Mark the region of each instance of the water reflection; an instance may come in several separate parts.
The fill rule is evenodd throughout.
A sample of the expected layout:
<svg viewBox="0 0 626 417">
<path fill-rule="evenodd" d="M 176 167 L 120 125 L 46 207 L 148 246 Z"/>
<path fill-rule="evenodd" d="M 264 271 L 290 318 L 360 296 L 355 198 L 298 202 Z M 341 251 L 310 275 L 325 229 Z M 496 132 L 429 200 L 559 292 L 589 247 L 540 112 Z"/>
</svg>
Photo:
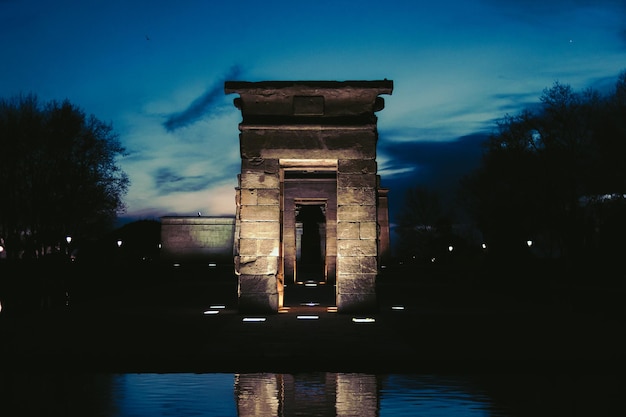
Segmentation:
<svg viewBox="0 0 626 417">
<path fill-rule="evenodd" d="M 287 374 L 265 373 L 241 374 L 148 374 L 52 375 L 44 374 L 8 375 L 0 373 L 0 415 L 25 416 L 56 415 L 67 416 L 135 417 L 176 416 L 266 417 L 319 416 L 397 417 L 416 416 L 476 416 L 509 417 L 524 415 L 542 416 L 609 415 L 625 411 L 622 400 L 624 381 L 617 377 L 581 375 L 574 377 L 537 375 L 453 376 L 394 374 L 377 375 L 358 373 L 305 373 Z"/>
<path fill-rule="evenodd" d="M 243 374 L 237 375 L 235 383 L 235 395 L 239 417 L 266 416 L 348 416 L 371 417 L 378 416 L 379 406 L 378 400 L 379 386 L 379 379 L 375 375 L 359 374 L 324 373 L 290 374 L 264 374 Z"/>
</svg>

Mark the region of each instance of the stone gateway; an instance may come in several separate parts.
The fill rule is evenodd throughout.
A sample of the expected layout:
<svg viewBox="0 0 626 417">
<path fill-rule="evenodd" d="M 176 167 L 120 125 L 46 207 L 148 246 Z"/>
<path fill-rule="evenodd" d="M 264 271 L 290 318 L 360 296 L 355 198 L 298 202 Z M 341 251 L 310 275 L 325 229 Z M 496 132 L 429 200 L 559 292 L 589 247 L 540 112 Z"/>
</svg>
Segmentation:
<svg viewBox="0 0 626 417">
<path fill-rule="evenodd" d="M 260 82 L 226 81 L 225 94 L 239 94 L 234 100 L 235 107 L 241 111 L 242 120 L 239 126 L 241 166 L 236 193 L 234 252 L 235 269 L 239 282 L 239 311 L 260 313 L 277 312 L 283 305 L 288 287 L 310 282 L 334 287 L 337 312 L 369 312 L 377 309 L 375 282 L 381 263 L 389 249 L 387 190 L 380 187 L 380 179 L 377 174 L 376 147 L 378 137 L 376 113 L 384 108 L 384 101 L 380 94 L 392 94 L 393 82 L 388 80 L 375 81 L 266 81 Z"/>
</svg>

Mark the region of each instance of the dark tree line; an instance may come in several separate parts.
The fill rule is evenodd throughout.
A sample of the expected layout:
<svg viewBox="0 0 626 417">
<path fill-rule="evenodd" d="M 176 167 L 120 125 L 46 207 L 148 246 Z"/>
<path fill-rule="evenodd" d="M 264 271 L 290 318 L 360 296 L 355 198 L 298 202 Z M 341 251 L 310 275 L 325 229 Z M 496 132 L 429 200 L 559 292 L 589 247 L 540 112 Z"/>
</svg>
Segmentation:
<svg viewBox="0 0 626 417">
<path fill-rule="evenodd" d="M 578 93 L 569 86 L 557 82 L 550 88 L 546 88 L 540 98 L 540 106 L 533 110 L 527 109 L 514 116 L 507 115 L 498 122 L 496 131 L 486 143 L 481 166 L 462 181 L 464 201 L 473 218 L 493 250 L 500 251 L 501 256 L 518 254 L 523 251 L 527 239 L 539 243 L 545 257 L 569 259 L 607 254 L 626 247 L 615 235 L 626 232 L 626 166 L 624 159 L 626 152 L 626 71 L 620 74 L 612 93 L 604 96 L 590 88 Z"/>
<path fill-rule="evenodd" d="M 461 180 L 458 203 L 480 234 L 493 258 L 519 259 L 532 253 L 526 242 L 533 241 L 533 256 L 576 261 L 586 259 L 592 262 L 616 257 L 626 249 L 626 70 L 618 76 L 613 92 L 603 95 L 594 90 L 574 91 L 571 86 L 555 82 L 552 87 L 544 89 L 538 104 L 515 115 L 506 115 L 497 122 L 494 131 L 485 143 L 480 166 Z M 465 238 L 453 226 L 467 221 L 458 218 L 458 213 L 443 207 L 437 191 L 418 187 L 408 190 L 398 222 L 402 253 L 405 258 L 411 253 L 427 260 L 436 247 L 439 251 L 456 237 L 457 242 Z M 477 247 L 481 242 L 470 242 Z"/>
<path fill-rule="evenodd" d="M 127 191 L 129 183 L 127 175 L 118 167 L 116 157 L 124 155 L 125 151 L 111 125 L 101 121 L 93 115 L 88 115 L 67 100 L 62 102 L 52 101 L 42 105 L 33 94 L 0 100 L 0 236 L 10 257 L 27 257 L 38 256 L 47 251 L 58 249 L 65 243 L 65 236 L 79 237 L 96 235 L 109 229 L 118 214 L 124 210 L 123 197 Z"/>
</svg>

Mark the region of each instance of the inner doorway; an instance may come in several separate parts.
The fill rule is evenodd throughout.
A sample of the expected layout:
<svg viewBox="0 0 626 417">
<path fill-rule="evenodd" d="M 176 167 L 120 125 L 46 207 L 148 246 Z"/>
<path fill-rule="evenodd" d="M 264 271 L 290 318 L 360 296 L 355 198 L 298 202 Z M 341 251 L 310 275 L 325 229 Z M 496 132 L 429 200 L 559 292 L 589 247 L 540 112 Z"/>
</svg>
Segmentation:
<svg viewBox="0 0 626 417">
<path fill-rule="evenodd" d="M 316 203 L 297 203 L 295 209 L 296 247 L 296 283 L 309 282 L 315 282 L 322 283 L 326 281 L 326 214 L 325 205 Z"/>
</svg>

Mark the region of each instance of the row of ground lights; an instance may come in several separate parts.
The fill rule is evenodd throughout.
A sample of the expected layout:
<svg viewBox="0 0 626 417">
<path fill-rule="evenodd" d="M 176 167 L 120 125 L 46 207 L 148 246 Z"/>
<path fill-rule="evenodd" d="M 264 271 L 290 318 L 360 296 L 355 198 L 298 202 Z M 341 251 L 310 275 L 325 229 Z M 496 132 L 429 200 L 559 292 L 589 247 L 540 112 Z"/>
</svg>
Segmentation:
<svg viewBox="0 0 626 417">
<path fill-rule="evenodd" d="M 221 310 L 225 309 L 225 305 L 212 305 L 209 310 L 204 311 L 203 315 L 217 315 Z M 353 317 L 351 322 L 358 323 L 373 323 L 376 321 L 375 318 L 369 317 Z M 242 322 L 249 323 L 264 322 L 268 319 L 265 317 L 243 317 Z M 296 318 L 298 320 L 319 320 L 319 315 L 297 315 Z M 404 311 L 404 306 L 393 306 L 390 308 L 394 311 Z M 328 307 L 326 312 L 337 312 L 337 307 Z M 289 311 L 289 307 L 284 307 L 279 310 L 279 313 L 285 313 Z"/>
</svg>

